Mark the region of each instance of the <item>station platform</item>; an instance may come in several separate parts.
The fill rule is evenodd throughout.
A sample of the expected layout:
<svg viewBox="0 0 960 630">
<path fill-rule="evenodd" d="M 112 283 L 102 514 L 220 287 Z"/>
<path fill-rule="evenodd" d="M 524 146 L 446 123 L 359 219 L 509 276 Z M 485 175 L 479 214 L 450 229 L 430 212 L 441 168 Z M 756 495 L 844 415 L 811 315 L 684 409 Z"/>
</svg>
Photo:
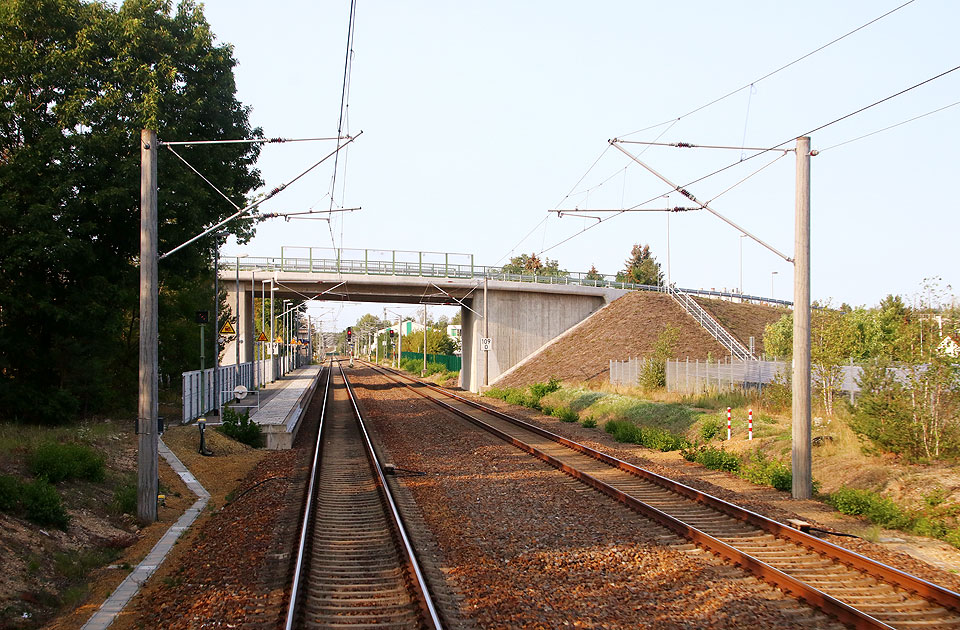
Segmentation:
<svg viewBox="0 0 960 630">
<path fill-rule="evenodd" d="M 316 364 L 294 370 L 275 382 L 264 387 L 261 391 L 262 400 L 260 408 L 251 413 L 250 419 L 260 425 L 266 448 L 275 450 L 291 448 L 302 418 L 314 395 L 318 382 L 317 377 L 323 366 Z"/>
</svg>

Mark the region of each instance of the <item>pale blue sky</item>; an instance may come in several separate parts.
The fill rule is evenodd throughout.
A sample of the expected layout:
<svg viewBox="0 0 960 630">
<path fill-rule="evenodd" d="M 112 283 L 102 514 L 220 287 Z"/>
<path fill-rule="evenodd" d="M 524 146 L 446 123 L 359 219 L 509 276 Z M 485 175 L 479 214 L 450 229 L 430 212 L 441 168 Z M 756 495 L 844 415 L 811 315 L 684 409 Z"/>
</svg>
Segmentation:
<svg viewBox="0 0 960 630">
<path fill-rule="evenodd" d="M 470 252 L 478 264 L 501 264 L 510 255 L 543 251 L 592 222 L 588 219 L 544 217 L 550 208 L 620 208 L 663 194 L 669 188 L 607 146 L 607 140 L 678 116 L 748 83 L 901 4 L 904 0 L 777 2 L 394 2 L 358 0 L 348 131 L 365 133 L 342 157 L 336 203 L 364 210 L 338 217 L 331 227 L 337 247 Z M 956 255 L 960 221 L 954 188 L 960 111 L 960 105 L 867 139 L 825 151 L 812 161 L 812 292 L 815 299 L 873 305 L 888 293 L 914 295 L 925 277 L 942 276 L 945 284 L 960 285 Z M 799 63 L 677 123 L 630 135 L 630 139 L 696 143 L 761 146 L 779 143 L 960 64 L 955 28 L 960 21 L 960 4 L 944 0 L 919 0 Z M 211 0 L 203 4 L 214 34 L 234 46 L 239 96 L 268 136 L 300 137 L 336 134 L 349 2 Z M 730 289 L 740 284 L 739 233 L 704 211 L 670 217 L 670 275 L 680 287 Z M 794 158 L 791 154 L 712 203 L 714 208 L 787 254 L 793 254 Z M 632 213 L 621 215 L 545 253 L 570 271 L 618 272 L 634 243 L 649 243 L 659 262 L 667 268 L 666 214 Z M 812 135 L 813 148 L 822 149 L 960 100 L 960 71 Z M 274 220 L 261 225 L 255 241 L 241 247 L 228 243 L 223 254 L 279 255 L 280 245 L 330 247 L 331 231 L 324 222 Z M 743 289 L 750 294 L 770 294 L 782 299 L 792 298 L 792 267 L 755 243 L 743 240 Z M 740 158 L 740 152 L 654 148 L 641 159 L 681 185 Z M 266 146 L 260 164 L 268 189 L 293 177 L 331 147 L 303 144 Z M 263 206 L 266 211 L 327 208 L 332 168 L 323 166 Z M 699 199 L 708 200 L 766 163 L 766 155 L 689 188 Z M 336 326 L 348 326 L 363 312 L 381 313 L 381 306 L 343 308 Z M 571 197 L 565 197 L 600 155 L 599 161 Z"/>
</svg>

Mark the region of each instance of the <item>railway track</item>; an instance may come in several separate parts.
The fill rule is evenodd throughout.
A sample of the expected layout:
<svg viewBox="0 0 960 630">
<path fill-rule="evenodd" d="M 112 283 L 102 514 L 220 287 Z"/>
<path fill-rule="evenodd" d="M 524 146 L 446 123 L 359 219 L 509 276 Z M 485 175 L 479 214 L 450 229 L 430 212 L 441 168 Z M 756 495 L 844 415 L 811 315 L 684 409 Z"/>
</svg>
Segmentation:
<svg viewBox="0 0 960 630">
<path fill-rule="evenodd" d="M 567 439 L 407 375 L 367 364 L 371 369 L 494 434 L 632 508 L 700 546 L 720 556 L 854 628 L 960 628 L 960 598 L 958 594 L 709 495 Z"/>
<path fill-rule="evenodd" d="M 442 628 L 441 624 L 392 496 L 385 481 L 349 383 L 339 365 L 332 362 L 328 369 L 316 449 L 307 492 L 285 628 Z"/>
</svg>

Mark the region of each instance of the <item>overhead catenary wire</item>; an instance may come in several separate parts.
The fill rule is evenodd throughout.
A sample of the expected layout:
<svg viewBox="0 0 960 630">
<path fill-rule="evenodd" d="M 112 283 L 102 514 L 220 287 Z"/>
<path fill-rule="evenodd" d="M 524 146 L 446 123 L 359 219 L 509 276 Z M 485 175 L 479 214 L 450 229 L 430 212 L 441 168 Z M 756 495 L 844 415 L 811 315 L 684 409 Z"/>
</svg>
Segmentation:
<svg viewBox="0 0 960 630">
<path fill-rule="evenodd" d="M 823 129 L 874 107 L 958 70 L 960 66 L 956 66 L 897 92 L 806 132 L 793 137 L 747 157 L 729 164 L 688 182 L 679 188 L 686 188 L 708 179 L 766 153 L 770 151 L 779 150 L 781 146 L 802 136 L 808 136 L 815 132 Z M 622 213 L 617 213 L 603 219 L 597 223 L 589 225 L 578 232 L 544 249 L 538 253 L 542 254 L 566 243 L 603 222 L 612 219 Z M 637 205 L 644 205 L 664 195 L 659 194 L 649 200 Z M 813 156 L 818 152 L 812 152 Z"/>
<path fill-rule="evenodd" d="M 793 258 L 784 254 L 774 247 L 713 209 L 706 203 L 700 201 L 684 187 L 680 187 L 632 154 L 622 147 L 610 140 L 612 145 L 668 185 L 674 186 L 677 191 L 715 216 L 728 224 L 788 262 L 793 262 Z"/>
<path fill-rule="evenodd" d="M 342 135 L 347 105 L 348 91 L 350 76 L 354 34 L 356 13 L 356 0 L 351 0 L 349 12 L 347 37 L 339 118 L 338 123 L 338 135 Z M 339 154 L 335 158 L 330 191 L 330 209 L 333 209 L 335 199 L 336 181 L 339 164 Z M 333 241 L 332 225 L 330 225 L 331 239 Z M 341 245 L 342 243 L 342 230 L 341 232 Z"/>
<path fill-rule="evenodd" d="M 687 112 L 677 117 L 624 134 L 619 137 L 624 137 L 650 130 L 663 125 L 683 119 L 724 100 L 786 69 L 873 24 L 913 3 L 916 0 L 908 0 L 902 4 L 848 32 L 830 41 L 782 66 L 744 85 Z"/>
<path fill-rule="evenodd" d="M 738 146 L 716 145 L 703 145 L 684 142 L 663 143 L 652 141 L 636 141 L 617 138 L 616 141 L 622 144 L 632 144 L 652 146 L 658 146 L 680 148 L 719 149 L 737 150 L 744 151 L 761 151 L 765 152 L 772 151 L 781 151 L 785 153 L 794 152 L 795 148 L 789 148 L 781 149 L 774 147 L 758 147 Z"/>
<path fill-rule="evenodd" d="M 960 105 L 960 100 L 950 104 L 925 113 L 882 128 L 856 137 L 818 150 L 819 154 L 827 151 L 889 130 L 909 123 L 940 112 L 953 107 Z"/>
<path fill-rule="evenodd" d="M 328 141 L 341 141 L 348 138 L 341 136 L 336 137 L 289 138 L 260 138 L 238 139 L 210 140 L 166 141 L 158 141 L 158 146 L 183 146 L 206 145 L 229 144 L 238 144 L 242 143 L 253 144 L 278 143 L 299 142 Z"/>
<path fill-rule="evenodd" d="M 230 221 L 240 216 L 253 210 L 285 189 L 306 175 L 328 159 L 336 154 L 344 147 L 356 140 L 364 132 L 360 131 L 356 136 L 352 137 L 346 142 L 342 144 L 306 169 L 289 181 L 275 188 L 262 198 L 241 208 L 239 208 L 237 212 L 205 230 L 178 246 L 159 256 L 160 261 L 165 258 L 214 231 L 218 229 Z"/>
<path fill-rule="evenodd" d="M 167 143 L 166 145 L 169 151 L 173 153 L 178 158 L 191 170 L 219 194 L 229 203 L 235 208 L 239 210 L 239 206 L 224 193 L 206 177 L 170 146 L 175 143 Z"/>
</svg>

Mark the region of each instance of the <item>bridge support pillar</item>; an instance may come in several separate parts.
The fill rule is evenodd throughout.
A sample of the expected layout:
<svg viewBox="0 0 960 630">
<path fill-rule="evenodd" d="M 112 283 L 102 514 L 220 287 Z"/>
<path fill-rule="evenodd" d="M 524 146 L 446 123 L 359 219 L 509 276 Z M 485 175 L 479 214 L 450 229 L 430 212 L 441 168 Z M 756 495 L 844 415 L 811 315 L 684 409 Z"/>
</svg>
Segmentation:
<svg viewBox="0 0 960 630">
<path fill-rule="evenodd" d="M 487 385 L 493 385 L 506 372 L 571 327 L 585 319 L 608 302 L 608 297 L 601 295 L 583 295 L 510 290 L 489 289 L 487 293 L 487 310 L 489 334 L 492 341 L 492 349 L 488 352 L 489 370 Z M 467 305 L 477 313 L 462 309 L 462 358 L 461 379 L 462 387 L 478 393 L 484 382 L 484 357 L 479 345 L 484 330 L 482 298 L 478 296 Z"/>
<path fill-rule="evenodd" d="M 254 314 L 252 305 L 251 292 L 245 289 L 241 283 L 241 289 L 239 295 L 239 313 L 238 311 L 237 294 L 235 290 L 228 289 L 226 302 L 231 314 L 231 322 L 236 328 L 237 334 L 232 340 L 227 342 L 221 363 L 226 365 L 233 364 L 237 357 L 236 343 L 240 343 L 239 360 L 242 363 L 254 361 Z"/>
</svg>

